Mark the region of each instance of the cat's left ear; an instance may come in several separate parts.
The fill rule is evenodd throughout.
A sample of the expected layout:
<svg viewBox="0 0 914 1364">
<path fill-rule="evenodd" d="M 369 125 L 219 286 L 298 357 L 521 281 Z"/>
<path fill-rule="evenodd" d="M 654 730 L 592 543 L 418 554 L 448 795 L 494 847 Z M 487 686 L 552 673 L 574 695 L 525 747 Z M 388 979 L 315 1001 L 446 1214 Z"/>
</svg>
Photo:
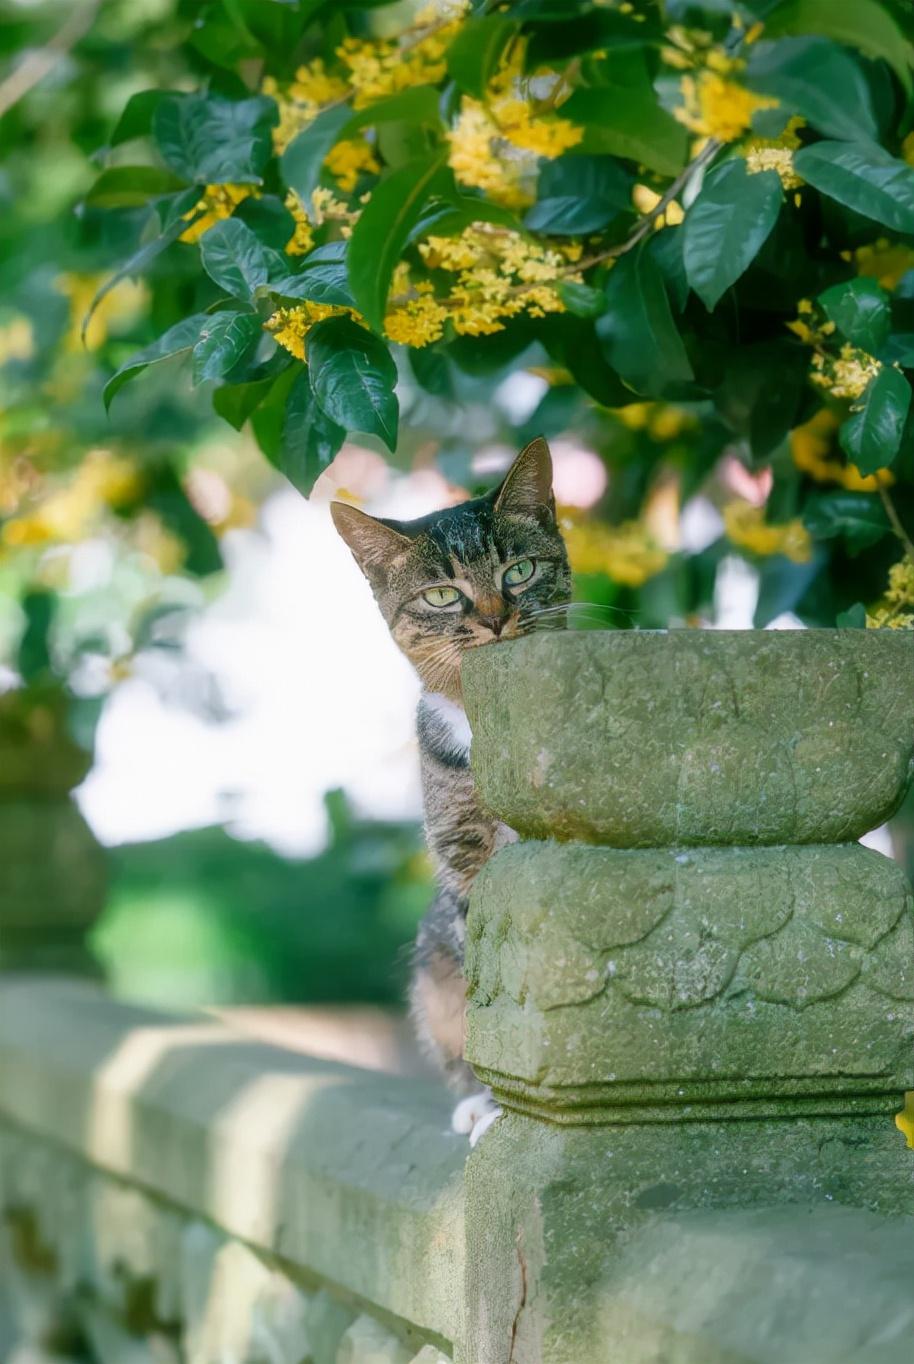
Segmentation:
<svg viewBox="0 0 914 1364">
<path fill-rule="evenodd" d="M 546 510 L 554 517 L 555 506 L 552 488 L 553 469 L 551 455 L 545 438 L 537 437 L 525 446 L 508 471 L 495 498 L 495 511 L 532 514 Z"/>
</svg>

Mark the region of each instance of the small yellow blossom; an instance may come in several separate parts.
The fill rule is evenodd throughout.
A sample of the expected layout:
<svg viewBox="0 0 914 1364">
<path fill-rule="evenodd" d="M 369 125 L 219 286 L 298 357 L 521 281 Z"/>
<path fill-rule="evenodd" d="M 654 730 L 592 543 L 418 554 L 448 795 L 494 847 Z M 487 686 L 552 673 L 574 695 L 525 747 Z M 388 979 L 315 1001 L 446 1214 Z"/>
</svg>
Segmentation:
<svg viewBox="0 0 914 1364">
<path fill-rule="evenodd" d="M 788 122 L 782 133 L 776 139 L 753 138 L 747 141 L 742 150 L 746 160 L 747 171 L 752 175 L 767 170 L 776 170 L 785 190 L 796 189 L 805 184 L 794 168 L 793 154 L 801 145 L 798 130 L 804 126 L 804 120 L 794 116 Z"/>
<path fill-rule="evenodd" d="M 632 200 L 635 207 L 638 211 L 646 216 L 650 215 L 660 202 L 662 196 L 646 185 L 639 183 L 632 188 Z M 653 225 L 657 229 L 680 224 L 683 220 L 685 215 L 681 206 L 676 200 L 672 200 L 656 218 Z"/>
<path fill-rule="evenodd" d="M 695 76 L 685 75 L 680 82 L 683 103 L 673 111 L 676 118 L 693 132 L 725 142 L 732 141 L 742 135 L 750 126 L 752 115 L 759 109 L 777 107 L 777 100 L 758 95 L 737 83 L 709 70 L 703 70 Z"/>
<path fill-rule="evenodd" d="M 496 202 L 511 208 L 525 207 L 532 202 L 533 194 L 524 182 L 531 181 L 536 170 L 533 158 L 511 155 L 509 149 L 502 149 L 503 155 L 498 154 L 500 130 L 481 103 L 469 97 L 464 97 L 454 126 L 448 133 L 450 148 L 449 163 L 459 183 L 482 190 Z"/>
<path fill-rule="evenodd" d="M 326 222 L 333 222 L 341 224 L 340 230 L 343 237 L 347 237 L 351 234 L 352 226 L 358 221 L 360 210 L 351 208 L 332 193 L 329 189 L 319 186 L 313 190 L 311 198 L 314 224 L 318 227 Z"/>
<path fill-rule="evenodd" d="M 311 222 L 301 203 L 298 194 L 290 190 L 284 201 L 285 206 L 292 216 L 294 223 L 293 235 L 285 245 L 285 252 L 290 255 L 305 255 L 311 250 L 314 244 L 313 230 Z"/>
<path fill-rule="evenodd" d="M 668 561 L 668 555 L 656 542 L 645 525 L 637 520 L 613 526 L 601 522 L 584 520 L 570 510 L 563 510 L 560 521 L 572 569 L 579 574 L 605 574 L 623 586 L 638 587 L 664 569 Z"/>
<path fill-rule="evenodd" d="M 832 457 L 836 442 L 836 435 L 840 423 L 838 417 L 827 408 L 822 408 L 808 422 L 792 431 L 789 438 L 792 457 L 796 467 L 819 482 L 836 482 L 850 491 L 873 492 L 880 486 L 890 486 L 894 481 L 894 476 L 888 468 L 871 475 L 862 475 L 854 464 Z"/>
<path fill-rule="evenodd" d="M 734 500 L 723 507 L 722 512 L 727 537 L 735 545 L 763 557 L 780 554 L 797 563 L 809 562 L 812 551 L 812 543 L 808 532 L 801 521 L 796 518 L 786 523 L 770 524 L 765 521 L 763 508 L 742 500 Z"/>
<path fill-rule="evenodd" d="M 257 191 L 253 186 L 241 184 L 223 184 L 219 185 L 207 185 L 200 200 L 184 215 L 185 219 L 191 219 L 198 213 L 205 215 L 181 234 L 179 240 L 188 243 L 196 243 L 204 233 L 217 222 L 231 216 L 238 205 Z"/>
<path fill-rule="evenodd" d="M 353 138 L 336 143 L 327 156 L 324 163 L 335 178 L 343 191 L 347 193 L 354 191 L 361 175 L 380 172 L 381 167 L 372 148 L 364 138 Z"/>
<path fill-rule="evenodd" d="M 264 328 L 272 334 L 277 342 L 299 360 L 306 359 L 306 337 L 311 328 L 317 323 L 333 316 L 346 315 L 361 323 L 361 316 L 349 308 L 309 301 L 291 307 L 278 309 L 264 322 Z"/>
<path fill-rule="evenodd" d="M 285 89 L 281 89 L 273 77 L 263 80 L 262 91 L 276 101 L 279 111 L 279 121 L 273 132 L 274 149 L 279 155 L 297 135 L 312 122 L 324 106 L 344 100 L 349 92 L 347 82 L 342 77 L 328 73 L 322 59 L 317 58 L 297 69 L 294 79 Z"/>
<path fill-rule="evenodd" d="M 0 327 L 0 367 L 11 361 L 25 361 L 31 359 L 35 350 L 32 324 L 29 318 L 19 314 Z"/>
<path fill-rule="evenodd" d="M 382 98 L 419 85 L 439 83 L 447 75 L 446 58 L 448 48 L 463 23 L 464 9 L 455 10 L 454 17 L 445 22 L 418 23 L 398 39 L 366 39 L 347 37 L 336 51 L 336 55 L 347 68 L 349 85 L 354 92 L 354 108 L 361 109 Z"/>
<path fill-rule="evenodd" d="M 898 243 L 890 243 L 887 238 L 881 237 L 874 242 L 857 248 L 853 253 L 858 275 L 875 278 L 882 287 L 891 290 L 895 288 L 904 274 L 914 268 L 914 248 Z"/>
<path fill-rule="evenodd" d="M 914 607 L 914 562 L 911 558 L 906 556 L 891 567 L 889 571 L 889 584 L 884 595 L 888 602 L 895 606 L 909 606 Z"/>
<path fill-rule="evenodd" d="M 384 331 L 389 340 L 417 348 L 430 344 L 441 338 L 448 315 L 447 310 L 437 301 L 432 293 L 423 291 L 392 308 L 384 318 Z"/>
<path fill-rule="evenodd" d="M 914 613 L 898 612 L 887 607 L 877 607 L 866 615 L 866 628 L 914 629 Z"/>
<path fill-rule="evenodd" d="M 881 363 L 865 351 L 846 342 L 841 348 L 840 355 L 836 357 L 819 352 L 813 355 L 810 378 L 813 383 L 826 390 L 834 397 L 854 400 L 862 396 L 870 382 L 881 370 Z"/>
</svg>

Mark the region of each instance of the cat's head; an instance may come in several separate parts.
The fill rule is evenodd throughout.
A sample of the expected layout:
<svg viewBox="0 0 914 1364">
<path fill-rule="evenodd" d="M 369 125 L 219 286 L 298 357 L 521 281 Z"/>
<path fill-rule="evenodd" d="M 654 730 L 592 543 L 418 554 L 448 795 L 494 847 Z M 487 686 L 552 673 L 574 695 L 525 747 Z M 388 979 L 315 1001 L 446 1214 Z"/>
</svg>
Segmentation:
<svg viewBox="0 0 914 1364">
<path fill-rule="evenodd" d="M 368 580 L 396 643 L 413 663 L 427 687 L 457 700 L 460 696 L 460 662 L 464 649 L 522 634 L 542 608 L 570 600 L 571 578 L 565 547 L 556 521 L 550 452 L 544 439 L 537 438 L 524 448 L 497 489 L 481 497 L 408 522 L 374 518 L 346 503 L 331 503 L 333 521 Z"/>
</svg>

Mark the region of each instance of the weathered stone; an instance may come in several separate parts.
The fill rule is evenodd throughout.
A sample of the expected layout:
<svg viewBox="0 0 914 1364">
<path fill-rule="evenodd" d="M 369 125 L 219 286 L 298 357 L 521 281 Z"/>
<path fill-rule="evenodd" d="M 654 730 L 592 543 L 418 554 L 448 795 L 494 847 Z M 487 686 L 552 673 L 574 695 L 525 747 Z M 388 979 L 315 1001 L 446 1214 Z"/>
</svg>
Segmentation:
<svg viewBox="0 0 914 1364">
<path fill-rule="evenodd" d="M 306 1324 L 307 1335 L 311 1346 L 312 1360 L 308 1364 L 336 1364 L 338 1349 L 343 1336 L 355 1318 L 355 1311 L 331 1296 L 324 1288 L 310 1297 Z"/>
<path fill-rule="evenodd" d="M 184 1353 L 188 1364 L 286 1364 L 302 1364 L 313 1354 L 307 1333 L 308 1297 L 287 1279 L 273 1271 L 259 1256 L 238 1242 L 228 1241 L 210 1257 L 203 1238 L 195 1229 L 191 1234 L 196 1243 L 200 1258 L 194 1270 L 195 1286 L 187 1305 Z M 205 1260 L 210 1270 L 204 1292 L 200 1293 Z"/>
<path fill-rule="evenodd" d="M 914 1081 L 913 894 L 899 865 L 857 844 L 760 849 L 623 850 L 553 843 L 508 846 L 488 864 L 475 886 L 467 932 L 468 1057 L 506 1105 L 565 1121 L 670 1121 L 711 1115 L 707 1105 L 724 1116 L 896 1109 Z"/>
<path fill-rule="evenodd" d="M 419 1352 L 410 1362 L 410 1364 L 452 1364 L 452 1361 L 433 1345 L 426 1345 Z"/>
<path fill-rule="evenodd" d="M 900 801 L 914 752 L 914 634 L 894 631 L 592 632 L 537 635 L 468 653 L 461 674 L 473 736 L 473 767 L 482 798 L 497 815 L 524 835 L 601 842 L 618 847 L 851 841 L 887 818 Z"/>
<path fill-rule="evenodd" d="M 347 1329 L 341 1341 L 337 1357 L 337 1364 L 410 1364 L 414 1353 L 383 1325 L 370 1316 L 362 1315 Z"/>
</svg>

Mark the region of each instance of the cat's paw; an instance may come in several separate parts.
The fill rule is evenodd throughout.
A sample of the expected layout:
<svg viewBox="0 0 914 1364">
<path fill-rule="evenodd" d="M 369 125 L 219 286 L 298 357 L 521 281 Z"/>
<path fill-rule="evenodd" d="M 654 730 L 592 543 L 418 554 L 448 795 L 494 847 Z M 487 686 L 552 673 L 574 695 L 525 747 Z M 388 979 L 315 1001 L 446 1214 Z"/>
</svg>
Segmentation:
<svg viewBox="0 0 914 1364">
<path fill-rule="evenodd" d="M 487 1089 L 460 1100 L 453 1111 L 451 1123 L 453 1131 L 461 1135 L 468 1135 L 471 1147 L 475 1146 L 481 1137 L 503 1112 Z"/>
</svg>

